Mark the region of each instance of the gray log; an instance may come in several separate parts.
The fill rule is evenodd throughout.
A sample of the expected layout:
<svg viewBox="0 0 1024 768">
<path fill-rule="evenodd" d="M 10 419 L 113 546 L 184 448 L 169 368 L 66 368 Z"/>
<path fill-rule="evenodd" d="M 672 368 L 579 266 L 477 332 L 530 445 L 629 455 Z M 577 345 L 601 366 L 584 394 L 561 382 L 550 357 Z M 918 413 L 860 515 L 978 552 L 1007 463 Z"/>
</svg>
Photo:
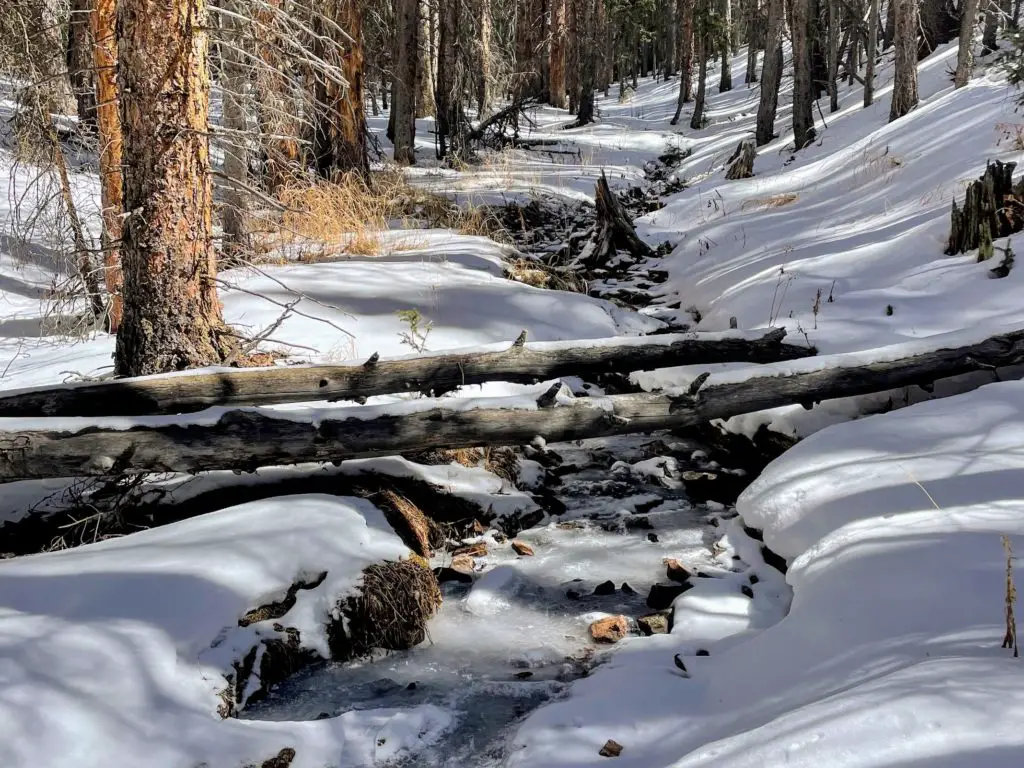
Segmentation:
<svg viewBox="0 0 1024 768">
<path fill-rule="evenodd" d="M 264 466 L 312 462 L 330 462 L 434 448 L 522 444 L 540 435 L 553 442 L 686 427 L 712 420 L 797 403 L 810 407 L 816 401 L 883 391 L 910 385 L 928 386 L 938 378 L 1024 363 L 1024 330 L 989 338 L 981 343 L 864 364 L 844 365 L 839 355 L 816 368 L 788 373 L 770 369 L 739 382 L 715 383 L 700 375 L 686 394 L 629 394 L 591 400 L 587 398 L 536 409 L 466 409 L 440 403 L 425 412 L 381 415 L 379 409 L 352 408 L 313 424 L 251 411 L 228 411 L 215 423 L 184 425 L 141 425 L 121 432 L 93 426 L 79 432 L 37 431 L 0 433 L 0 481 L 95 474 L 169 471 L 191 473 L 220 469 L 251 471 Z M 545 405 L 554 399 L 541 396 Z"/>
<path fill-rule="evenodd" d="M 0 417 L 73 416 L 124 416 L 183 413 L 218 405 L 250 405 L 348 399 L 353 400 L 379 394 L 410 392 L 442 394 L 463 385 L 498 380 L 525 384 L 572 374 L 587 377 L 604 373 L 637 371 L 677 365 L 745 361 L 762 363 L 813 356 L 814 349 L 781 343 L 786 330 L 777 328 L 756 339 L 731 338 L 712 340 L 681 334 L 616 339 L 614 343 L 594 346 L 582 341 L 578 347 L 525 344 L 525 331 L 511 347 L 499 352 L 444 353 L 411 359 L 381 360 L 375 355 L 363 365 L 309 366 L 253 370 L 225 370 L 209 373 L 166 376 L 28 390 L 0 395 Z"/>
</svg>

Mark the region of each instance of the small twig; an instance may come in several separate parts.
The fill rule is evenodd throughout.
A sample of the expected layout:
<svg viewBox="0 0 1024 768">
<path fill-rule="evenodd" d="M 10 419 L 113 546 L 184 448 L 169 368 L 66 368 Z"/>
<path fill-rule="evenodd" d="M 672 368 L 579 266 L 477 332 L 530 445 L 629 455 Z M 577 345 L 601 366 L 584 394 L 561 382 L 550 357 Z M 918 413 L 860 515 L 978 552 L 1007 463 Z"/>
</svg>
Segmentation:
<svg viewBox="0 0 1024 768">
<path fill-rule="evenodd" d="M 219 278 L 213 278 L 217 283 L 228 289 L 239 291 L 255 297 L 260 298 L 284 309 L 289 309 L 295 314 L 317 322 L 321 322 L 344 334 L 350 338 L 355 339 L 355 335 L 328 319 L 305 313 L 295 308 L 291 305 L 278 301 L 263 294 L 246 289 Z M 300 298 L 309 298 L 302 295 Z"/>
</svg>

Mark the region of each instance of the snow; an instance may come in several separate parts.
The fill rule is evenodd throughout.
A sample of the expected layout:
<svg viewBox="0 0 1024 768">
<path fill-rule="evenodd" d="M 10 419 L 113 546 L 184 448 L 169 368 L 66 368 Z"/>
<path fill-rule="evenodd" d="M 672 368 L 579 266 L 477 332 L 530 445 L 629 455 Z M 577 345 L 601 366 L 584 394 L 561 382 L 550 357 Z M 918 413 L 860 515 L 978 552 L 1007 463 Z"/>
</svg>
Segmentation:
<svg viewBox="0 0 1024 768">
<path fill-rule="evenodd" d="M 241 628 L 236 623 L 245 611 L 280 597 L 295 580 L 326 570 L 328 579 L 316 589 L 299 592 L 297 605 L 281 621 L 300 630 L 304 643 L 326 652 L 322 627 L 335 599 L 354 590 L 363 567 L 408 554 L 379 511 L 364 500 L 305 495 L 241 505 L 168 526 L 66 551 L 0 562 L 0 702 L 0 754 L 5 765 L 100 766 L 109 764 L 178 766 L 231 765 L 267 759 L 287 745 L 297 750 L 296 766 L 367 765 L 383 753 L 393 755 L 436 738 L 450 724 L 450 715 L 433 707 L 404 711 L 366 711 L 323 722 L 267 724 L 218 719 L 216 711 L 230 666 L 272 631 L 267 621 Z"/>
<path fill-rule="evenodd" d="M 706 542 L 685 500 L 652 509 L 658 542 L 587 526 L 567 531 L 552 520 L 519 535 L 537 554 L 522 559 L 492 537 L 476 583 L 431 624 L 431 645 L 344 673 L 454 686 L 485 668 L 500 670 L 469 693 L 409 703 L 389 694 L 361 709 L 343 701 L 327 720 L 297 699 L 295 720 L 219 721 L 216 696 L 233 661 L 273 630 L 264 623 L 238 628 L 238 617 L 304 578 L 328 571 L 323 585 L 301 593 L 287 620 L 311 647 L 324 649 L 323 619 L 337 597 L 352 590 L 364 565 L 408 552 L 369 502 L 316 495 L 255 502 L 100 544 L 0 562 L 0 761 L 13 766 L 236 766 L 296 748 L 295 768 L 356 768 L 407 757 L 425 765 L 478 760 L 472 752 L 444 755 L 445 734 L 478 714 L 511 722 L 520 702 L 503 675 L 514 661 L 542 674 L 578 651 L 593 609 L 568 612 L 548 599 L 578 578 L 588 591 L 597 577 L 649 587 L 669 556 L 708 573 L 674 602 L 671 634 L 627 638 L 588 676 L 543 694 L 557 697 L 515 725 L 504 767 L 575 768 L 608 764 L 597 752 L 609 737 L 626 747 L 614 765 L 629 768 L 781 766 L 856 768 L 1016 766 L 1024 762 L 1024 672 L 1003 648 L 1006 560 L 1000 536 L 1024 548 L 1024 383 L 1004 382 L 965 392 L 994 377 L 981 374 L 937 386 L 938 401 L 910 389 L 736 417 L 727 426 L 749 434 L 764 424 L 807 438 L 768 467 L 739 499 L 737 520 L 723 513 L 716 541 Z M 781 375 L 971 343 L 1024 324 L 1018 269 L 999 281 L 973 255 L 943 256 L 950 204 L 991 159 L 1022 160 L 1001 124 L 1016 124 L 1015 95 L 997 70 L 979 70 L 969 86 L 953 91 L 948 75 L 957 55 L 953 42 L 921 62 L 921 107 L 888 125 L 891 53 L 881 63 L 875 105 L 862 110 L 860 88 L 841 87 L 841 111 L 826 116 L 814 145 L 793 154 L 786 77 L 774 142 L 760 149 L 752 180 L 725 181 L 723 162 L 752 128 L 758 89 L 711 92 L 706 130 L 669 127 L 679 82 L 646 82 L 626 103 L 600 98 L 598 124 L 565 132 L 566 113 L 541 107 L 526 137 L 551 142 L 532 150 L 512 150 L 464 172 L 420 167 L 409 172 L 412 182 L 472 203 L 540 198 L 587 201 L 603 168 L 614 187 L 644 183 L 643 165 L 672 146 L 689 152 L 676 173 L 690 185 L 637 223 L 641 237 L 674 246 L 655 266 L 669 276 L 657 289 L 681 322 L 697 307 L 696 334 L 726 334 L 733 317 L 748 336 L 778 325 L 821 350 L 821 357 L 758 367 L 759 373 Z M 431 326 L 425 351 L 505 348 L 524 328 L 542 349 L 652 332 L 661 322 L 588 296 L 535 289 L 502 277 L 503 246 L 445 230 L 395 234 L 382 255 L 226 272 L 225 319 L 255 332 L 274 323 L 284 302 L 302 299 L 269 343 L 300 362 L 339 363 L 411 354 L 398 311 L 416 309 Z M 45 236 L 23 245 L 5 231 L 0 241 L 0 381 L 9 389 L 109 376 L 114 340 L 102 334 L 70 339 L 45 315 L 41 300 L 63 273 Z M 345 463 L 337 473 L 372 471 L 423 479 L 503 514 L 535 509 L 532 499 L 479 468 L 415 466 L 402 458 Z M 315 403 L 258 410 L 305 421 L 422 411 L 430 401 L 390 395 L 363 406 Z M 646 389 L 681 391 L 700 373 L 713 373 L 705 387 L 749 377 L 752 365 L 728 364 L 636 372 L 632 380 Z M 463 387 L 445 406 L 532 408 L 547 385 Z M 673 490 L 676 468 L 660 458 L 609 461 L 607 474 L 650 478 Z M 0 216 L 13 234 L 12 200 L 36 194 L 30 172 L 0 150 L 0 166 L 12 182 Z M 640 498 L 583 498 L 565 518 L 624 519 Z M 5 487 L 2 519 L 12 519 L 64 480 Z M 87 171 L 73 175 L 90 237 L 97 235 L 95 176 Z M 785 576 L 768 564 L 748 525 L 762 531 L 766 545 L 790 563 Z M 228 481 L 221 472 L 175 489 L 181 498 Z M 262 469 L 253 484 L 312 470 Z M 527 460 L 524 488 L 538 485 L 542 467 Z M 213 408 L 187 421 L 210 424 L 223 414 Z M 39 420 L 8 420 L 0 429 L 39 427 Z M 741 83 L 746 51 L 733 59 L 734 82 Z M 73 430 L 99 421 L 92 418 L 58 423 Z M 428 125 L 420 126 L 420 151 L 429 153 Z M 143 422 L 126 418 L 103 423 L 122 429 Z"/>
</svg>

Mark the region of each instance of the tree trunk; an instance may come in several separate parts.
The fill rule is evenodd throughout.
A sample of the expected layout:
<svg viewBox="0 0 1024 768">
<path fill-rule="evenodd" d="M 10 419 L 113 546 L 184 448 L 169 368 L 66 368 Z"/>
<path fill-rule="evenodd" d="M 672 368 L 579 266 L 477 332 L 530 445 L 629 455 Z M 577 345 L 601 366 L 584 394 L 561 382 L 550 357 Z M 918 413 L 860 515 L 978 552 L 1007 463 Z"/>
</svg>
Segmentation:
<svg viewBox="0 0 1024 768">
<path fill-rule="evenodd" d="M 866 49 L 866 68 L 864 82 L 864 108 L 870 107 L 873 103 L 874 93 L 874 79 L 877 55 L 877 41 L 880 18 L 880 0 L 870 0 L 870 11 L 868 22 Z"/>
<path fill-rule="evenodd" d="M 793 12 L 792 45 L 794 64 L 793 109 L 794 148 L 798 151 L 814 140 L 815 134 L 813 115 L 813 88 L 811 74 L 811 57 L 809 43 L 809 0 L 793 0 Z"/>
<path fill-rule="evenodd" d="M 324 9 L 332 11 L 334 23 L 349 36 L 352 40 L 335 40 L 334 44 L 341 48 L 341 72 L 348 85 L 344 88 L 336 81 L 322 78 L 325 94 L 324 103 L 326 156 L 321 159 L 321 174 L 328 178 L 335 178 L 340 174 L 355 172 L 365 178 L 369 177 L 364 94 L 364 58 L 362 5 L 361 0 L 334 0 L 333 5 Z"/>
<path fill-rule="evenodd" d="M 774 124 L 776 116 L 779 88 L 782 72 L 782 38 L 784 30 L 784 0 L 768 0 L 768 14 L 764 61 L 761 78 L 761 90 L 756 125 L 756 146 L 762 146 L 774 140 Z"/>
<path fill-rule="evenodd" d="M 998 3 L 994 0 L 986 0 L 986 4 L 984 10 L 984 23 L 982 39 L 982 55 L 987 55 L 998 49 L 997 34 L 1001 12 Z"/>
<path fill-rule="evenodd" d="M 524 408 L 512 397 L 504 408 L 466 408 L 464 404 L 436 403 L 429 409 L 399 414 L 380 414 L 379 409 L 340 408 L 333 417 L 317 412 L 315 423 L 258 411 L 229 411 L 212 424 L 205 418 L 194 424 L 141 423 L 133 429 L 87 428 L 77 432 L 64 431 L 0 432 L 0 481 L 149 472 L 199 473 L 214 470 L 253 471 L 260 467 L 312 462 L 328 462 L 430 449 L 525 444 L 540 436 L 552 443 L 658 430 L 676 430 L 795 403 L 811 409 L 816 402 L 914 386 L 930 387 L 938 379 L 1024 363 L 1024 332 L 1017 331 L 988 338 L 980 343 L 900 354 L 899 345 L 882 350 L 874 357 L 834 355 L 776 369 L 762 369 L 744 380 L 719 382 L 705 373 L 694 380 L 685 394 L 629 394 L 604 397 L 596 407 L 589 398 L 559 399 L 564 385 L 559 381 L 537 399 L 535 408 Z"/>
<path fill-rule="evenodd" d="M 594 42 L 596 16 L 595 3 L 602 0 L 581 0 L 581 8 L 583 12 L 580 21 L 584 36 L 581 42 L 579 61 L 580 75 L 579 74 L 580 88 L 579 106 L 575 125 L 582 126 L 593 122 L 595 118 L 595 108 L 594 104 L 596 80 L 596 52 Z"/>
<path fill-rule="evenodd" d="M 745 139 L 740 142 L 731 158 L 727 162 L 726 179 L 731 180 L 747 179 L 754 176 L 753 165 L 756 158 L 756 144 L 749 139 Z"/>
<path fill-rule="evenodd" d="M 708 4 L 713 0 L 696 0 L 695 17 L 695 32 L 696 54 L 698 58 L 698 81 L 693 113 L 690 124 L 691 129 L 699 130 L 704 128 L 704 116 L 706 97 L 706 85 L 709 55 L 712 44 L 712 37 L 709 31 L 710 23 L 709 15 L 710 11 Z"/>
<path fill-rule="evenodd" d="M 566 72 L 566 86 L 568 94 L 568 111 L 573 114 L 578 114 L 580 102 L 580 80 L 581 34 L 580 17 L 583 10 L 582 4 L 585 0 L 566 0 L 567 15 L 568 37 Z"/>
<path fill-rule="evenodd" d="M 420 118 L 436 116 L 435 94 L 436 86 L 434 81 L 433 50 L 431 27 L 431 0 L 421 0 L 418 4 L 418 34 L 419 40 L 418 49 L 416 115 Z M 442 16 L 447 2 L 455 2 L 459 0 L 438 0 L 442 6 L 441 10 Z"/>
<path fill-rule="evenodd" d="M 887 5 L 885 25 L 883 32 L 883 37 L 882 52 L 886 51 L 894 43 L 896 26 L 896 12 L 897 0 L 888 0 Z"/>
<path fill-rule="evenodd" d="M 124 318 L 118 333 L 115 370 L 119 375 L 138 376 L 219 363 L 229 347 L 215 284 L 216 266 L 212 238 L 212 188 L 209 163 L 208 120 L 210 82 L 207 67 L 206 0 L 121 0 L 118 15 L 121 112 L 124 143 L 124 209 L 129 213 L 124 223 L 122 258 L 124 274 Z"/>
<path fill-rule="evenodd" d="M 973 38 L 979 7 L 979 0 L 964 0 L 964 4 L 961 23 L 959 42 L 957 65 L 954 82 L 956 88 L 960 88 L 968 84 L 973 70 Z"/>
<path fill-rule="evenodd" d="M 783 342 L 786 330 L 779 328 L 755 337 L 752 333 L 723 338 L 716 333 L 705 339 L 698 334 L 671 334 L 643 337 L 619 337 L 596 342 L 525 344 L 525 333 L 507 349 L 491 352 L 437 352 L 424 357 L 384 360 L 363 364 L 304 366 L 258 370 L 246 369 L 74 385 L 25 391 L 0 397 L 0 417 L 132 416 L 194 412 L 213 406 L 239 406 L 294 403 L 321 400 L 350 400 L 405 391 L 437 396 L 466 385 L 497 381 L 529 383 L 573 375 L 596 381 L 602 376 L 674 366 L 738 362 L 767 363 L 813 356 L 815 349 Z"/>
<path fill-rule="evenodd" d="M 907 114 L 918 105 L 917 62 L 917 46 L 918 24 L 917 0 L 896 0 L 895 72 L 890 117 L 891 122 Z"/>
<path fill-rule="evenodd" d="M 554 107 L 561 109 L 566 108 L 566 30 L 567 0 L 552 0 L 551 15 L 551 40 L 549 56 L 549 103 Z"/>
<path fill-rule="evenodd" d="M 661 22 L 665 47 L 663 58 L 663 72 L 666 80 L 676 74 L 679 62 L 678 47 L 678 36 L 679 28 L 678 5 L 677 0 L 663 0 L 661 12 L 662 17 Z"/>
<path fill-rule="evenodd" d="M 517 76 L 515 86 L 515 92 L 518 98 L 528 98 L 540 96 L 542 82 L 538 57 L 540 42 L 540 0 L 516 0 L 516 37 L 515 44 Z"/>
<path fill-rule="evenodd" d="M 744 83 L 749 85 L 758 82 L 757 68 L 758 64 L 758 52 L 763 36 L 763 30 L 761 26 L 761 15 L 758 8 L 759 0 L 746 0 L 744 17 L 747 29 L 748 47 L 747 63 Z"/>
<path fill-rule="evenodd" d="M 479 15 L 479 39 L 478 43 L 479 61 L 477 88 L 478 116 L 483 120 L 490 108 L 491 70 L 491 45 L 492 23 L 491 0 L 478 0 L 477 8 Z"/>
<path fill-rule="evenodd" d="M 221 50 L 224 126 L 229 132 L 226 138 L 223 172 L 228 181 L 225 186 L 221 220 L 224 234 L 223 250 L 227 263 L 236 263 L 249 250 L 245 195 L 243 191 L 248 181 L 248 164 L 247 116 L 249 81 L 241 22 L 236 14 L 244 14 L 245 10 L 237 0 L 223 0 L 228 13 L 222 15 L 221 20 L 225 44 Z"/>
<path fill-rule="evenodd" d="M 835 112 L 839 110 L 838 87 L 838 68 L 840 52 L 839 47 L 840 21 L 839 0 L 828 0 L 828 28 L 827 32 L 828 40 L 828 57 L 827 66 L 828 88 L 830 99 L 830 112 Z"/>
<path fill-rule="evenodd" d="M 123 314 L 122 291 L 121 246 L 124 205 L 122 169 L 122 133 L 118 99 L 117 74 L 117 41 L 116 36 L 117 0 L 98 0 L 91 18 L 97 101 L 97 131 L 99 151 L 99 175 L 103 224 L 101 242 L 103 250 L 105 283 L 109 297 L 107 320 L 108 331 L 117 333 Z"/>
<path fill-rule="evenodd" d="M 263 182 L 266 189 L 273 194 L 296 176 L 300 162 L 299 121 L 281 53 L 286 44 L 275 30 L 278 26 L 276 15 L 282 12 L 280 8 L 282 0 L 263 0 L 251 12 L 259 29 L 268 31 L 270 38 L 265 45 L 256 45 L 259 62 L 256 67 L 255 86 L 257 96 L 254 100 L 260 131 L 260 143 L 263 156 Z"/>
<path fill-rule="evenodd" d="M 441 5 L 439 13 L 440 29 L 437 88 L 436 92 L 438 157 L 443 160 L 450 152 L 457 159 L 465 159 L 468 127 L 464 118 L 463 96 L 466 90 L 462 55 L 460 2 L 446 2 Z"/>
<path fill-rule="evenodd" d="M 719 93 L 732 90 L 731 52 L 732 18 L 732 11 L 731 0 L 719 0 L 722 15 L 720 20 L 722 27 L 719 34 L 718 47 L 721 60 L 721 71 L 719 85 Z"/>
<path fill-rule="evenodd" d="M 676 111 L 671 124 L 676 125 L 679 121 L 684 104 L 692 100 L 693 61 L 694 37 L 693 29 L 694 25 L 694 0 L 678 0 L 678 15 L 680 22 L 679 44 L 680 52 L 680 85 Z"/>
<path fill-rule="evenodd" d="M 94 11 L 94 0 L 71 0 L 67 38 L 67 68 L 72 89 L 77 105 L 79 128 L 84 134 L 93 135 L 96 131 L 96 92 L 94 80 L 93 39 L 91 31 L 92 19 Z"/>
<path fill-rule="evenodd" d="M 415 163 L 415 90 L 417 79 L 419 12 L 419 0 L 396 0 L 396 19 L 392 106 L 394 157 L 396 164 L 411 165 Z"/>
</svg>

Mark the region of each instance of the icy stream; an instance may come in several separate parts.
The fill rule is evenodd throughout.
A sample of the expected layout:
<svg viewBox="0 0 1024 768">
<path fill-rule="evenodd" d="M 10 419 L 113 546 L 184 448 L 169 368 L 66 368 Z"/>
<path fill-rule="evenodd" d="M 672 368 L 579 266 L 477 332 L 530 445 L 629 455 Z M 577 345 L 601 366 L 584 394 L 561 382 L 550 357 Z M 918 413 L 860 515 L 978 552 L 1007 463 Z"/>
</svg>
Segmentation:
<svg viewBox="0 0 1024 768">
<path fill-rule="evenodd" d="M 498 765 L 509 749 L 512 726 L 531 710 L 566 692 L 570 681 L 584 675 L 612 649 L 590 640 L 589 623 L 603 615 L 622 614 L 633 619 L 652 612 L 645 603 L 652 584 L 665 581 L 664 558 L 677 558 L 689 567 L 713 572 L 722 568 L 713 563 L 708 547 L 712 532 L 704 521 L 709 509 L 692 505 L 672 479 L 658 473 L 659 458 L 637 461 L 643 454 L 637 444 L 614 447 L 636 463 L 609 469 L 588 464 L 564 476 L 558 496 L 568 507 L 566 514 L 516 537 L 533 548 L 535 555 L 520 558 L 511 548 L 511 542 L 490 532 L 479 538 L 488 545 L 489 555 L 478 559 L 473 584 L 446 582 L 444 605 L 428 626 L 429 640 L 413 650 L 356 663 L 325 665 L 309 669 L 278 686 L 265 700 L 246 709 L 242 717 L 269 720 L 307 720 L 336 716 L 354 709 L 405 709 L 428 703 L 450 712 L 455 720 L 442 741 L 408 758 L 410 765 L 474 768 Z M 563 452 L 569 464 L 583 453 L 571 448 Z M 445 565 L 450 556 L 444 555 L 435 564 Z"/>
</svg>

